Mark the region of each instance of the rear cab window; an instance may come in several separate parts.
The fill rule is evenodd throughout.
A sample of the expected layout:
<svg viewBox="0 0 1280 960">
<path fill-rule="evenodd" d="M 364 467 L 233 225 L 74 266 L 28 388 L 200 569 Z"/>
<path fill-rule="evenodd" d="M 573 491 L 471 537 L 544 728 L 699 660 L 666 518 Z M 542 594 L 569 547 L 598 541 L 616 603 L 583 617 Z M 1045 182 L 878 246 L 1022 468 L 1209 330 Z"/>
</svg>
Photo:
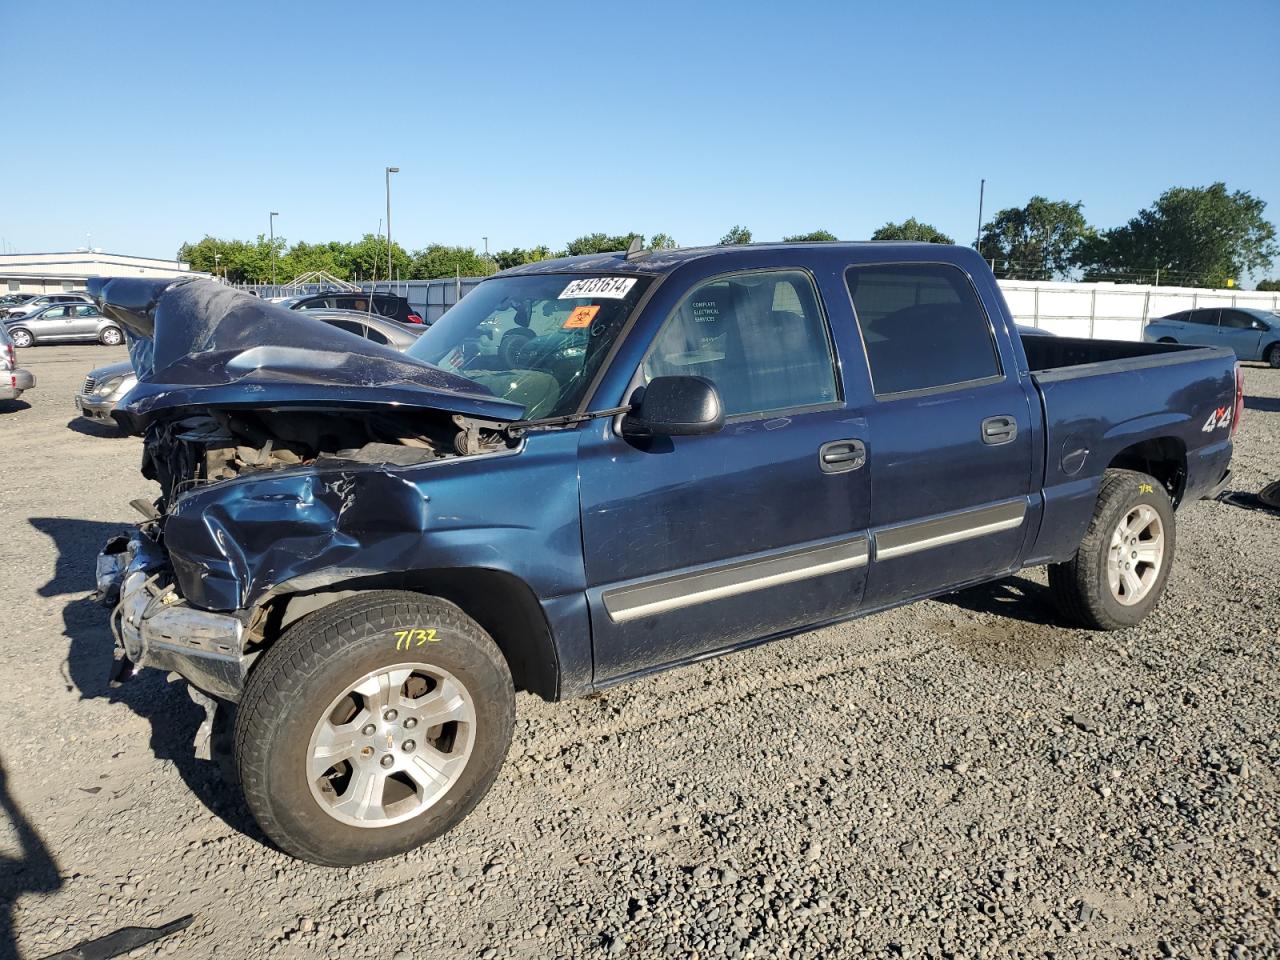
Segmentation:
<svg viewBox="0 0 1280 960">
<path fill-rule="evenodd" d="M 1004 377 L 991 323 L 968 277 L 957 267 L 944 263 L 864 264 L 847 268 L 845 277 L 877 398 L 997 382 Z"/>
</svg>

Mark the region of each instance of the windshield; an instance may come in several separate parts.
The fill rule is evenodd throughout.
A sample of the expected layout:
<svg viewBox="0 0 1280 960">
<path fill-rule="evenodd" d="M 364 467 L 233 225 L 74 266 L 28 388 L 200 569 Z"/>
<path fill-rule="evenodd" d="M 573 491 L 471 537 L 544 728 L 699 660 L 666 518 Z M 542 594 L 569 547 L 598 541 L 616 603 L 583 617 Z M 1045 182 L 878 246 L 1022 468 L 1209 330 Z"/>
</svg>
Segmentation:
<svg viewBox="0 0 1280 960">
<path fill-rule="evenodd" d="M 407 354 L 478 382 L 496 396 L 524 405 L 526 420 L 574 414 L 586 390 L 651 278 L 576 274 L 549 274 L 498 278 L 481 283 L 424 332 Z"/>
</svg>

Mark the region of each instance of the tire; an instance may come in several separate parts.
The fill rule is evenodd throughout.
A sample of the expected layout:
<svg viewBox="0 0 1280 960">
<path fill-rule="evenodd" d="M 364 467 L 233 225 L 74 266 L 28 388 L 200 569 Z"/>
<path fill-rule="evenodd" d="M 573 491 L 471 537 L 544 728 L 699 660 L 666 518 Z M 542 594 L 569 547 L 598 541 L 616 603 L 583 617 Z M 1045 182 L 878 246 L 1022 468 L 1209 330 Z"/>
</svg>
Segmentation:
<svg viewBox="0 0 1280 960">
<path fill-rule="evenodd" d="M 15 347 L 20 348 L 30 347 L 34 346 L 36 342 L 34 336 L 28 331 L 21 328 L 9 330 L 10 337 Z"/>
<path fill-rule="evenodd" d="M 1171 337 L 1163 337 L 1158 339 L 1157 343 L 1174 344 L 1178 342 L 1175 339 Z"/>
<path fill-rule="evenodd" d="M 1101 630 L 1120 630 L 1134 625 L 1147 616 L 1162 596 L 1176 551 L 1176 531 L 1173 505 L 1161 482 L 1138 471 L 1111 469 L 1105 472 L 1093 516 L 1073 559 L 1048 566 L 1049 583 L 1055 602 L 1064 616 L 1083 627 Z M 1133 558 L 1134 554 L 1149 558 L 1155 550 L 1154 525 L 1140 526 L 1148 516 L 1154 516 L 1160 536 L 1159 562 Z M 1127 559 L 1120 554 L 1118 559 L 1132 566 L 1111 568 L 1117 541 L 1132 555 Z M 1123 520 L 1138 534 L 1126 544 L 1119 530 Z M 1139 581 L 1140 589 L 1131 589 L 1135 578 Z M 1120 594 L 1113 585 L 1113 580 L 1120 581 Z"/>
<path fill-rule="evenodd" d="M 491 788 L 508 750 L 514 722 L 514 688 L 507 664 L 490 636 L 458 607 L 442 599 L 401 591 L 378 591 L 338 601 L 296 622 L 263 656 L 250 674 L 236 715 L 235 762 L 247 805 L 268 838 L 292 856 L 321 865 L 350 866 L 405 853 L 446 832 L 464 818 Z M 311 759 L 324 748 L 326 735 L 345 745 L 332 750 L 332 757 L 349 756 L 324 773 L 315 772 L 331 761 Z M 358 783 L 381 782 L 381 803 L 360 807 Z M 425 708 L 397 696 L 404 691 L 416 696 L 426 689 Z M 431 713 L 465 718 L 431 726 Z M 372 695 L 346 693 L 363 678 Z M 448 696 L 452 711 L 440 706 L 439 695 Z M 369 675 L 391 678 L 381 688 Z M 386 704 L 399 708 L 395 717 L 385 712 Z M 409 774 L 433 781 L 425 787 Z"/>
<path fill-rule="evenodd" d="M 110 326 L 103 329 L 99 335 L 99 341 L 102 345 L 111 346 L 115 346 L 120 344 L 124 341 L 123 331 L 117 327 Z"/>
<path fill-rule="evenodd" d="M 1280 341 L 1269 347 L 1265 355 L 1265 359 L 1271 368 L 1276 369 L 1280 369 Z"/>
</svg>

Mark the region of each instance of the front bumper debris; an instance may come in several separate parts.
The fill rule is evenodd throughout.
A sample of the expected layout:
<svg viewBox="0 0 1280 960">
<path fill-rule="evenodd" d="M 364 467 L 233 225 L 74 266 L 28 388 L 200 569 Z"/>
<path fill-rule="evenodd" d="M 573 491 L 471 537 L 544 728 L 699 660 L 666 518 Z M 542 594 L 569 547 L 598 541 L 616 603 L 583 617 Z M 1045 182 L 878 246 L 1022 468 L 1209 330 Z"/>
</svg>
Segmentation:
<svg viewBox="0 0 1280 960">
<path fill-rule="evenodd" d="M 220 699 L 238 701 L 253 656 L 243 652 L 245 626 L 238 617 L 191 608 L 167 583 L 167 565 L 163 564 L 160 547 L 138 535 L 121 548 L 121 537 L 110 540 L 97 560 L 97 595 L 109 604 L 118 596 L 110 620 L 117 647 L 117 662 L 112 679 L 118 683 L 132 676 L 138 668 L 149 667 L 177 673 L 198 689 Z"/>
</svg>

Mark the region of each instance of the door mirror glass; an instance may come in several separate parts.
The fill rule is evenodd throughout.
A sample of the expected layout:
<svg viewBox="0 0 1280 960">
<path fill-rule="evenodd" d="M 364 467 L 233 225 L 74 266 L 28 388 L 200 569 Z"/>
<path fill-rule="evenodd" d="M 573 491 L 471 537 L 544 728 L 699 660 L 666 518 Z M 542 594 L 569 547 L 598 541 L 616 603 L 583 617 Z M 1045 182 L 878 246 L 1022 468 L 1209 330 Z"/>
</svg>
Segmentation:
<svg viewBox="0 0 1280 960">
<path fill-rule="evenodd" d="M 658 376 L 644 386 L 637 387 L 630 397 L 631 411 L 624 416 L 621 427 L 623 436 L 630 438 L 703 435 L 719 431 L 724 426 L 724 412 L 720 397 L 714 384 L 708 378 L 697 376 Z"/>
</svg>

